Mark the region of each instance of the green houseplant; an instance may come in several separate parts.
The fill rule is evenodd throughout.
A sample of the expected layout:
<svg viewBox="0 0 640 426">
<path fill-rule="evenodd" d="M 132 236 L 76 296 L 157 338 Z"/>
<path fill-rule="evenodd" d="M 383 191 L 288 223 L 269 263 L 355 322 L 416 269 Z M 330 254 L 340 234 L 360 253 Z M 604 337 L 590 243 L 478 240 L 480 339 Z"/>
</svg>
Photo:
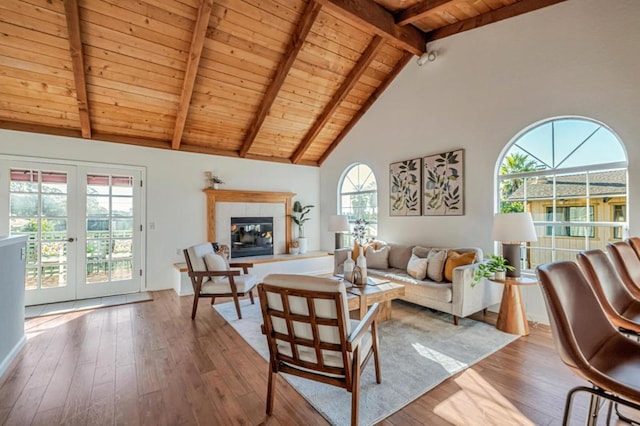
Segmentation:
<svg viewBox="0 0 640 426">
<path fill-rule="evenodd" d="M 295 201 L 293 207 L 293 211 L 291 217 L 293 222 L 297 225 L 298 229 L 298 235 L 299 253 L 304 254 L 307 250 L 307 239 L 304 234 L 304 224 L 310 219 L 309 214 L 314 205 L 303 205 L 299 201 Z"/>
<path fill-rule="evenodd" d="M 513 266 L 508 264 L 508 261 L 504 257 L 497 255 L 490 255 L 490 259 L 485 262 L 479 264 L 475 272 L 473 280 L 474 284 L 478 282 L 483 278 L 492 278 L 497 273 L 516 270 Z"/>
</svg>

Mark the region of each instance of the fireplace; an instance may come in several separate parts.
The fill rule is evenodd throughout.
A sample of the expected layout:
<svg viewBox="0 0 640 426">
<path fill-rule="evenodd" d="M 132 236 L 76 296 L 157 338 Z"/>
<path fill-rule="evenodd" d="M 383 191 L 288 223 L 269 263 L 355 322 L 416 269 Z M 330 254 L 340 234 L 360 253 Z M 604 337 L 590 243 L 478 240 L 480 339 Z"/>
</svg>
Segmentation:
<svg viewBox="0 0 640 426">
<path fill-rule="evenodd" d="M 231 257 L 234 258 L 250 256 L 267 255 L 273 255 L 273 217 L 231 217 Z"/>
</svg>

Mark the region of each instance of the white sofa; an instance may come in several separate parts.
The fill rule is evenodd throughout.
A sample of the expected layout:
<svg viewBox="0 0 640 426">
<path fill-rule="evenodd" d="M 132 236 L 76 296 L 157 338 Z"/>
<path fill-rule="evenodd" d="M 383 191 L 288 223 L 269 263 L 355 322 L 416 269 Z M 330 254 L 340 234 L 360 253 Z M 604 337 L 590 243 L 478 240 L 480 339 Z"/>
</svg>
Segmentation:
<svg viewBox="0 0 640 426">
<path fill-rule="evenodd" d="M 428 279 L 418 280 L 410 276 L 407 272 L 407 265 L 413 253 L 425 258 L 431 247 L 386 243 L 389 247 L 388 269 L 367 268 L 369 276 L 388 279 L 394 282 L 405 284 L 405 296 L 400 299 L 453 315 L 454 324 L 458 324 L 458 318 L 468 316 L 500 302 L 502 289 L 500 285 L 484 279 L 474 284 L 473 277 L 479 261 L 482 261 L 483 255 L 481 248 L 449 248 L 459 253 L 466 253 L 472 251 L 476 252 L 476 263 L 455 268 L 452 275 L 452 282 L 436 282 Z M 352 248 L 336 249 L 334 257 L 334 274 L 343 274 L 343 263 L 352 252 Z"/>
</svg>

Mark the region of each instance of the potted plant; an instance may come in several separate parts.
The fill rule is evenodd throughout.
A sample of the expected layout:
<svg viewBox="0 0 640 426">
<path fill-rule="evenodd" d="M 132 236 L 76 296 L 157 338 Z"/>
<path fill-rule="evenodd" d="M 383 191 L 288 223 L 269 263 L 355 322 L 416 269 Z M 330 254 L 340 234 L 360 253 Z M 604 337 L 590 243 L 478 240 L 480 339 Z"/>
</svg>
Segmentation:
<svg viewBox="0 0 640 426">
<path fill-rule="evenodd" d="M 474 275 L 474 283 L 478 282 L 483 278 L 492 278 L 496 280 L 503 281 L 506 279 L 505 275 L 507 270 L 512 271 L 516 269 L 512 265 L 508 265 L 508 261 L 504 257 L 496 255 L 490 255 L 490 259 L 485 262 L 478 265 Z"/>
<path fill-rule="evenodd" d="M 219 185 L 224 183 L 220 178 L 216 176 L 212 176 L 210 179 L 210 186 L 214 189 L 219 189 Z"/>
<path fill-rule="evenodd" d="M 295 201 L 293 207 L 293 213 L 291 217 L 293 221 L 298 227 L 298 237 L 299 253 L 302 254 L 306 252 L 308 244 L 307 239 L 304 234 L 304 223 L 310 219 L 308 215 L 314 206 L 312 205 L 302 205 L 299 201 Z"/>
</svg>

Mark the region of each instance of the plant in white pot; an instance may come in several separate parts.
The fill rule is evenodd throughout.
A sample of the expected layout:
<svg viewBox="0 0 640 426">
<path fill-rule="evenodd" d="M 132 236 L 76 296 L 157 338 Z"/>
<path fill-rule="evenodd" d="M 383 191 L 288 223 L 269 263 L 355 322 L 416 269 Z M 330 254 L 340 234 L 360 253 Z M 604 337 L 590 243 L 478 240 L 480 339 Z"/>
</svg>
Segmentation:
<svg viewBox="0 0 640 426">
<path fill-rule="evenodd" d="M 295 201 L 293 207 L 293 213 L 291 217 L 293 221 L 298 227 L 298 239 L 299 253 L 302 254 L 306 252 L 308 245 L 308 241 L 304 234 L 304 223 L 310 219 L 308 215 L 314 206 L 312 205 L 302 205 L 299 201 Z"/>
<path fill-rule="evenodd" d="M 490 255 L 490 259 L 485 262 L 479 264 L 475 272 L 473 282 L 474 284 L 478 282 L 483 278 L 491 278 L 500 281 L 504 281 L 506 277 L 505 275 L 507 270 L 512 271 L 516 269 L 512 265 L 508 265 L 508 261 L 504 257 L 497 255 Z"/>
</svg>

